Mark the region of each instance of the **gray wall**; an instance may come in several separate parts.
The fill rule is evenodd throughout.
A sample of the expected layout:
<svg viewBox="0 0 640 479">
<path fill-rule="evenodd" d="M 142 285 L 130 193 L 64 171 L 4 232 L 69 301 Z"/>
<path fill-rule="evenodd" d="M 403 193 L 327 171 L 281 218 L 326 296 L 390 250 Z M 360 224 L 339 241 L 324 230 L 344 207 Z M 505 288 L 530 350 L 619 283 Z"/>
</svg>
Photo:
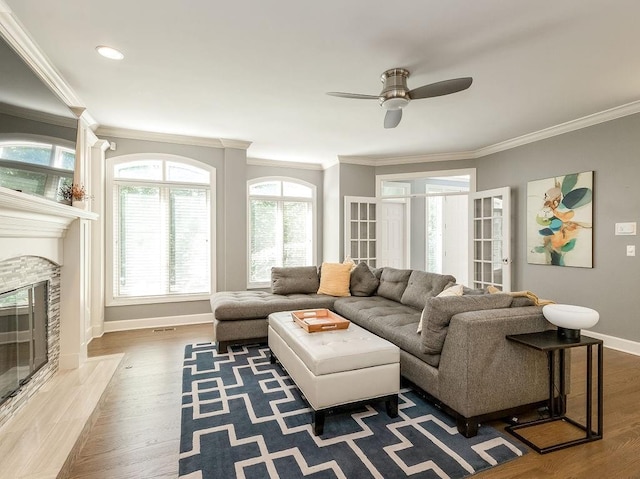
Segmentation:
<svg viewBox="0 0 640 479">
<path fill-rule="evenodd" d="M 638 236 L 614 236 L 615 222 L 640 222 L 640 163 L 638 159 L 640 151 L 640 115 L 636 114 L 499 153 L 477 160 L 478 191 L 507 185 L 512 187 L 514 275 L 514 288 L 531 290 L 540 296 L 564 303 L 576 304 L 594 308 L 600 312 L 600 322 L 592 329 L 603 334 L 640 342 L 640 329 L 638 322 L 640 307 L 640 295 L 633 293 L 640 280 L 640 257 L 626 257 L 626 245 L 638 245 Z M 594 230 L 594 265 L 592 269 L 526 264 L 526 197 L 527 181 L 590 170 L 594 170 Z"/>
</svg>

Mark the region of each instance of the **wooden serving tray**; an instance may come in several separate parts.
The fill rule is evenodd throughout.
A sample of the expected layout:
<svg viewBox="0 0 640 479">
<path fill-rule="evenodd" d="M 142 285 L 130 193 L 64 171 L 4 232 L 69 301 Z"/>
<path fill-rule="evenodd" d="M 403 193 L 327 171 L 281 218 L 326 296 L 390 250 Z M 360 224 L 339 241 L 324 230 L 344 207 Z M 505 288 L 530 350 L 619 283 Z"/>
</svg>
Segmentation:
<svg viewBox="0 0 640 479">
<path fill-rule="evenodd" d="M 350 326 L 350 321 L 327 309 L 310 309 L 306 310 L 294 311 L 291 313 L 295 322 L 309 333 L 333 330 L 346 329 Z"/>
</svg>

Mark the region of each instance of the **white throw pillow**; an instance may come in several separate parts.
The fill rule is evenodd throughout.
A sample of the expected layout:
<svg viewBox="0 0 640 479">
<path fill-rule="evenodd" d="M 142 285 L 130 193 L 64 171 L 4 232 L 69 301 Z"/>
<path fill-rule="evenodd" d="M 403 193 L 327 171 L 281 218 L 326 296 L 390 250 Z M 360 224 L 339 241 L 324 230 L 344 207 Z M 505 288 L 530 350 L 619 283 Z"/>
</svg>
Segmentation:
<svg viewBox="0 0 640 479">
<path fill-rule="evenodd" d="M 435 297 L 458 296 L 463 296 L 463 285 L 459 284 L 460 285 L 455 285 L 445 289 L 439 294 Z M 426 320 L 425 313 L 427 308 L 425 304 L 425 307 L 422 312 L 422 313 L 417 330 L 417 333 L 420 334 L 422 330 L 423 324 Z"/>
</svg>

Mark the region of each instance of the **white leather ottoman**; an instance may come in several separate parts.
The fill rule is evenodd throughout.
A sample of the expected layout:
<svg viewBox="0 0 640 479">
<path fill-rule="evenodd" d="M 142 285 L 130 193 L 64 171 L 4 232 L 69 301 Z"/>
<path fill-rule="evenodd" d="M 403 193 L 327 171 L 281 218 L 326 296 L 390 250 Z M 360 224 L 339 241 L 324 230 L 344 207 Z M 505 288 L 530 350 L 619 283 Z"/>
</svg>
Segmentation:
<svg viewBox="0 0 640 479">
<path fill-rule="evenodd" d="M 308 333 L 294 322 L 290 312 L 280 312 L 269 315 L 268 342 L 271 352 L 271 362 L 279 361 L 302 392 L 313 410 L 313 426 L 315 435 L 322 435 L 326 411 L 336 406 L 379 399 L 385 399 L 387 412 L 391 418 L 397 416 L 399 386 L 400 386 L 399 348 L 387 341 L 352 323 L 348 329 Z"/>
</svg>

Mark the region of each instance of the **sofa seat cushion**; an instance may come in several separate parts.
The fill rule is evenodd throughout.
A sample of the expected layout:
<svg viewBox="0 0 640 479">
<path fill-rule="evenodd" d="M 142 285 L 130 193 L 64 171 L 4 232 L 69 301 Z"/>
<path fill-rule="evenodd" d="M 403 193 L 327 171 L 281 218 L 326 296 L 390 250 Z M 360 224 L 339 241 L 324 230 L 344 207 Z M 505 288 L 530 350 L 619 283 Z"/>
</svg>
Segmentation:
<svg viewBox="0 0 640 479">
<path fill-rule="evenodd" d="M 412 308 L 379 296 L 371 297 L 351 297 L 338 299 L 333 307 L 335 311 L 356 324 L 391 342 L 400 348 L 424 360 L 427 356 L 421 351 L 422 343 L 420 335 L 416 334 L 416 329 L 422 313 Z"/>
<path fill-rule="evenodd" d="M 214 317 L 218 320 L 261 319 L 267 318 L 269 314 L 281 311 L 322 308 L 332 309 L 336 298 L 331 296 L 315 294 L 299 294 L 279 295 L 263 291 L 238 291 L 234 292 L 217 292 L 212 295 L 210 301 Z"/>
</svg>

